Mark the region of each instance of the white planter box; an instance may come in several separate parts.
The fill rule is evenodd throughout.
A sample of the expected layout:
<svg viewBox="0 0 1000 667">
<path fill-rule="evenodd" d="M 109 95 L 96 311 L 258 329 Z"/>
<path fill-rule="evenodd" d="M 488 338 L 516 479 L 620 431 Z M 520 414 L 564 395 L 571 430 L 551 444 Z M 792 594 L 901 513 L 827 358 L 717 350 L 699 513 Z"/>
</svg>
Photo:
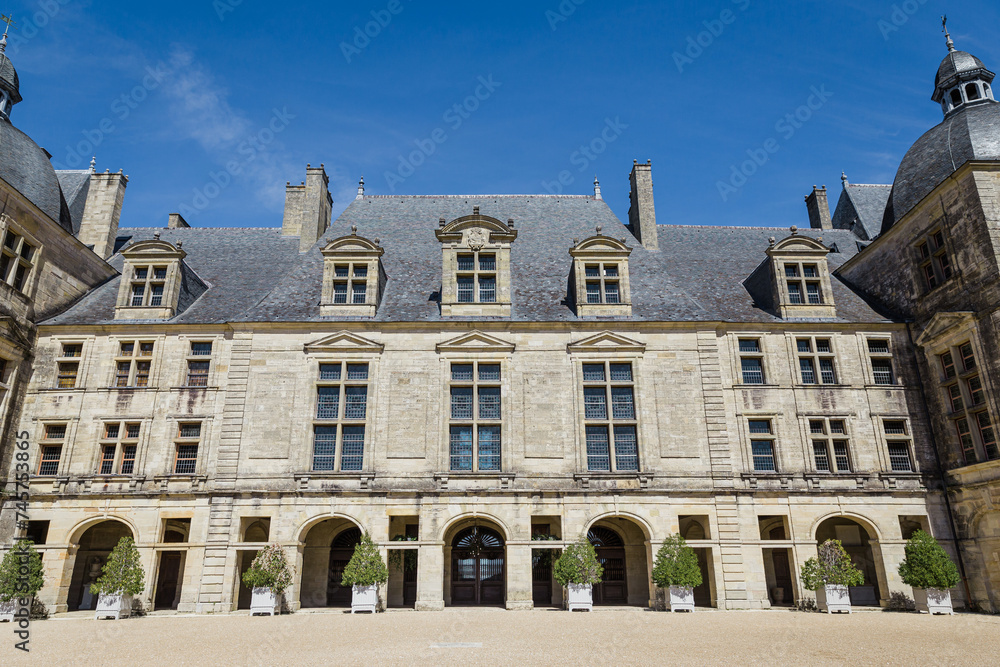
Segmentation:
<svg viewBox="0 0 1000 667">
<path fill-rule="evenodd" d="M 569 611 L 592 611 L 593 605 L 593 586 L 590 584 L 575 584 L 571 583 L 567 585 L 567 605 Z"/>
<path fill-rule="evenodd" d="M 694 612 L 693 587 L 670 586 L 667 592 L 666 599 L 666 609 L 671 612 L 680 611 Z"/>
<path fill-rule="evenodd" d="M 351 613 L 376 613 L 378 602 L 378 594 L 377 585 L 365 586 L 360 586 L 356 585 L 352 587 L 352 600 Z"/>
<path fill-rule="evenodd" d="M 817 599 L 817 606 L 819 611 L 828 613 L 841 612 L 852 613 L 849 588 L 847 586 L 833 585 L 828 585 L 816 591 Z"/>
<path fill-rule="evenodd" d="M 18 609 L 18 599 L 16 598 L 8 602 L 0 601 L 0 622 L 13 622 L 14 616 Z"/>
<path fill-rule="evenodd" d="M 117 620 L 121 618 L 130 618 L 132 607 L 132 596 L 123 594 L 117 595 L 111 595 L 101 594 L 98 599 L 95 615 L 95 620 L 102 618 L 112 617 Z"/>
<path fill-rule="evenodd" d="M 930 614 L 954 614 L 950 590 L 934 589 L 917 589 L 913 589 L 915 608 L 917 612 L 926 612 Z"/>
<path fill-rule="evenodd" d="M 263 587 L 253 588 L 251 604 L 251 616 L 260 614 L 272 615 L 280 615 L 281 595 L 277 595 L 269 588 Z"/>
</svg>

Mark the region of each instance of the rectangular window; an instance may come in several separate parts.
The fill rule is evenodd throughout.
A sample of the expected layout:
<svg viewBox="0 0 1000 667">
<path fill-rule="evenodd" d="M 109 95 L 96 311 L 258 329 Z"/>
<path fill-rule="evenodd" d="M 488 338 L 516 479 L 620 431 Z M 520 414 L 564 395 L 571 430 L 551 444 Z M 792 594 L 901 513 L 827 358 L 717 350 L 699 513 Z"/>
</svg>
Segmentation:
<svg viewBox="0 0 1000 667">
<path fill-rule="evenodd" d="M 458 271 L 475 271 L 475 255 L 458 255 Z"/>
<path fill-rule="evenodd" d="M 995 431 L 987 412 L 983 412 L 976 415 L 976 419 L 987 460 L 994 460 L 1000 457 Z"/>
<path fill-rule="evenodd" d="M 155 284 L 151 285 L 150 302 L 150 306 L 161 306 L 163 298 L 163 285 Z"/>
<path fill-rule="evenodd" d="M 478 392 L 479 396 L 479 419 L 490 420 L 497 420 L 501 419 L 501 404 L 500 387 L 481 387 Z"/>
<path fill-rule="evenodd" d="M 457 278 L 458 292 L 458 301 L 461 303 L 474 303 L 474 278 L 471 276 L 460 276 Z"/>
<path fill-rule="evenodd" d="M 739 339 L 739 351 L 742 353 L 749 353 L 760 354 L 760 344 L 758 339 Z"/>
<path fill-rule="evenodd" d="M 585 276 L 589 278 L 596 278 L 601 277 L 601 270 L 600 265 L 586 265 L 585 270 Z"/>
<path fill-rule="evenodd" d="M 347 364 L 347 378 L 349 381 L 358 380 L 367 380 L 369 376 L 369 369 L 368 364 Z"/>
<path fill-rule="evenodd" d="M 758 358 L 744 358 L 741 360 L 742 370 L 742 378 L 744 384 L 764 384 L 764 378 L 762 366 L 762 360 Z"/>
<path fill-rule="evenodd" d="M 839 472 L 850 472 L 851 470 L 848 446 L 848 442 L 840 440 L 833 443 L 837 470 Z"/>
<path fill-rule="evenodd" d="M 959 350 L 962 360 L 964 371 L 970 371 L 976 369 L 976 362 L 971 343 L 966 343 L 960 346 Z"/>
<path fill-rule="evenodd" d="M 174 472 L 176 474 L 194 474 L 196 470 L 198 449 L 198 444 L 185 444 L 177 446 L 177 451 Z"/>
<path fill-rule="evenodd" d="M 895 472 L 912 472 L 912 464 L 909 451 L 909 443 L 905 442 L 888 442 L 888 449 L 891 469 Z"/>
<path fill-rule="evenodd" d="M 131 295 L 131 305 L 134 307 L 139 307 L 143 305 L 144 302 L 145 284 L 138 284 L 136 285 L 132 285 Z"/>
<path fill-rule="evenodd" d="M 810 265 L 806 264 L 808 265 L 803 265 L 803 277 L 808 278 L 814 278 L 818 276 L 818 269 L 816 265 Z"/>
<path fill-rule="evenodd" d="M 773 449 L 773 442 L 769 440 L 751 440 L 754 469 L 755 471 L 774 472 L 776 471 L 775 461 Z"/>
<path fill-rule="evenodd" d="M 23 291 L 28 275 L 32 268 L 32 258 L 34 254 L 34 247 L 18 234 L 8 229 L 5 236 L 3 245 L 0 251 L 0 280 L 6 282 L 18 291 Z"/>
<path fill-rule="evenodd" d="M 110 475 L 113 473 L 117 447 L 114 445 L 104 445 L 102 448 L 102 456 L 98 474 L 105 475 Z"/>
<path fill-rule="evenodd" d="M 213 347 L 212 342 L 191 342 L 191 356 L 211 356 Z"/>
<path fill-rule="evenodd" d="M 344 282 L 334 283 L 334 304 L 347 304 L 348 283 Z"/>
<path fill-rule="evenodd" d="M 186 439 L 195 439 L 201 437 L 201 424 L 197 423 L 186 423 L 179 426 L 179 438 Z"/>
<path fill-rule="evenodd" d="M 814 441 L 813 444 L 816 469 L 819 471 L 827 472 L 831 472 L 826 442 L 824 441 Z"/>
<path fill-rule="evenodd" d="M 482 276 L 479 283 L 480 291 L 480 302 L 485 303 L 496 303 L 496 278 L 493 276 Z"/>
<path fill-rule="evenodd" d="M 599 282 L 587 282 L 586 285 L 587 303 L 593 304 L 597 304 L 601 303 L 601 287 Z"/>
<path fill-rule="evenodd" d="M 633 391 L 633 387 L 611 387 L 612 409 L 612 413 L 613 419 L 631 420 L 635 420 L 635 412 Z"/>
<path fill-rule="evenodd" d="M 80 358 L 82 355 L 82 344 L 63 344 L 62 349 L 62 358 Z"/>
<path fill-rule="evenodd" d="M 365 426 L 344 426 L 342 430 L 342 447 L 341 470 L 346 471 L 359 471 L 363 469 L 363 458 Z"/>
<path fill-rule="evenodd" d="M 451 470 L 460 471 L 471 471 L 473 467 L 473 430 L 472 426 L 451 426 L 450 431 L 450 464 Z"/>
<path fill-rule="evenodd" d="M 206 361 L 188 361 L 188 368 L 187 385 L 193 387 L 207 387 L 209 374 L 210 362 Z"/>
<path fill-rule="evenodd" d="M 820 358 L 819 361 L 820 367 L 821 379 L 823 384 L 836 384 L 836 376 L 832 359 L 824 358 Z"/>
<path fill-rule="evenodd" d="M 500 382 L 501 377 L 499 364 L 481 364 L 478 365 L 478 376 L 480 382 Z"/>
<path fill-rule="evenodd" d="M 796 340 L 796 348 L 799 355 L 800 376 L 802 384 L 837 384 L 837 377 L 831 339 L 821 338 L 801 338 Z"/>
<path fill-rule="evenodd" d="M 803 358 L 799 360 L 800 364 L 801 378 L 803 384 L 816 384 L 816 379 L 815 370 L 813 362 L 811 358 Z"/>
<path fill-rule="evenodd" d="M 611 381 L 616 383 L 621 382 L 627 382 L 629 383 L 633 381 L 631 364 L 616 364 L 612 363 L 610 366 L 610 373 Z"/>
<path fill-rule="evenodd" d="M 120 343 L 118 356 L 116 362 L 115 387 L 148 387 L 151 367 L 151 361 L 141 359 L 152 357 L 154 346 L 154 342 L 143 342 L 128 341 Z"/>
<path fill-rule="evenodd" d="M 155 267 L 153 276 L 155 280 L 166 280 L 167 269 L 166 267 Z"/>
<path fill-rule="evenodd" d="M 345 388 L 345 419 L 354 420 L 363 420 L 366 418 L 367 396 L 367 386 L 349 386 Z"/>
<path fill-rule="evenodd" d="M 313 465 L 312 469 L 315 471 L 331 471 L 335 470 L 335 458 L 336 450 L 337 430 L 337 426 L 314 426 L 314 446 Z"/>
<path fill-rule="evenodd" d="M 57 384 L 59 388 L 74 388 L 76 385 L 79 366 L 79 362 L 62 362 L 58 364 L 58 373 Z"/>
<path fill-rule="evenodd" d="M 498 422 L 502 419 L 501 382 L 500 363 L 456 363 L 451 365 L 451 420 L 468 422 L 450 425 L 451 459 L 451 469 L 461 471 L 501 471 L 501 426 Z"/>
<path fill-rule="evenodd" d="M 336 420 L 339 415 L 340 393 L 340 386 L 321 386 L 317 388 L 318 395 L 317 412 L 316 418 L 322 420 Z"/>
<path fill-rule="evenodd" d="M 967 466 L 978 462 L 977 454 L 969 425 L 968 419 L 963 418 L 956 421 L 956 426 L 964 458 Z"/>
<path fill-rule="evenodd" d="M 501 468 L 501 431 L 499 426 L 488 426 L 480 425 L 478 429 L 478 439 L 479 469 L 485 471 L 499 471 Z"/>
<path fill-rule="evenodd" d="M 367 297 L 367 284 L 363 282 L 354 282 L 352 285 L 352 304 L 365 304 Z"/>
<path fill-rule="evenodd" d="M 905 435 L 906 433 L 905 422 L 897 420 L 885 420 L 883 423 L 884 432 L 887 434 L 896 435 Z"/>
<path fill-rule="evenodd" d="M 53 476 L 57 474 L 61 453 L 62 446 L 43 446 L 41 449 L 41 456 L 38 471 L 38 476 Z"/>
<path fill-rule="evenodd" d="M 601 420 L 607 419 L 606 389 L 603 387 L 584 387 L 584 396 L 585 418 Z"/>
<path fill-rule="evenodd" d="M 151 364 L 150 362 L 145 362 L 139 361 L 134 364 L 136 369 L 135 376 L 135 380 L 134 385 L 137 387 L 147 387 L 148 383 Z"/>
<path fill-rule="evenodd" d="M 473 403 L 474 387 L 451 387 L 451 419 L 470 420 L 473 418 Z"/>
<path fill-rule="evenodd" d="M 890 354 L 889 342 L 888 340 L 878 339 L 869 339 L 868 344 L 869 352 L 872 354 Z"/>
<path fill-rule="evenodd" d="M 940 356 L 943 371 L 946 379 L 950 379 L 956 377 L 957 373 L 951 352 L 946 352 Z"/>
<path fill-rule="evenodd" d="M 972 377 L 967 380 L 967 385 L 972 406 L 982 405 L 985 401 L 985 395 L 980 377 L 978 375 Z"/>
<path fill-rule="evenodd" d="M 797 282 L 788 282 L 789 300 L 790 304 L 799 304 L 803 303 L 801 288 L 801 284 Z"/>
<path fill-rule="evenodd" d="M 957 384 L 950 386 L 947 388 L 951 405 L 952 413 L 963 412 L 965 407 L 960 386 Z"/>
<path fill-rule="evenodd" d="M 620 471 L 636 471 L 639 469 L 636 430 L 634 426 L 614 426 L 616 468 Z"/>
<path fill-rule="evenodd" d="M 479 257 L 480 271 L 486 271 L 491 272 L 496 271 L 496 256 L 491 254 L 481 254 Z"/>
<path fill-rule="evenodd" d="M 120 474 L 125 475 L 132 475 L 134 472 L 137 447 L 136 445 L 122 445 L 122 457 L 120 469 Z"/>
<path fill-rule="evenodd" d="M 368 275 L 368 266 L 363 264 L 358 265 L 353 265 L 353 276 L 356 278 L 366 278 Z"/>
<path fill-rule="evenodd" d="M 894 385 L 895 381 L 893 369 L 891 360 L 887 359 L 873 359 L 872 364 L 874 380 L 876 385 Z"/>
<path fill-rule="evenodd" d="M 605 368 L 604 364 L 583 364 L 583 378 L 585 382 L 605 382 Z"/>
<path fill-rule="evenodd" d="M 771 422 L 767 420 L 749 420 L 749 429 L 751 434 L 766 434 L 770 435 L 772 433 L 771 428 Z"/>
<path fill-rule="evenodd" d="M 808 301 L 811 304 L 818 304 L 822 303 L 819 283 L 807 283 L 806 285 Z"/>
<path fill-rule="evenodd" d="M 586 426 L 586 444 L 588 463 L 588 469 L 594 471 L 610 471 L 610 451 L 608 435 L 608 430 L 606 426 Z"/>
<path fill-rule="evenodd" d="M 790 277 L 795 278 L 799 277 L 799 269 L 798 265 L 794 264 L 785 264 L 785 273 L 786 277 Z"/>
<path fill-rule="evenodd" d="M 341 364 L 320 364 L 320 380 L 328 380 L 339 381 L 341 378 Z"/>
<path fill-rule="evenodd" d="M 605 286 L 605 302 L 609 304 L 617 304 L 620 302 L 619 291 L 619 286 L 617 282 L 607 282 Z"/>
</svg>

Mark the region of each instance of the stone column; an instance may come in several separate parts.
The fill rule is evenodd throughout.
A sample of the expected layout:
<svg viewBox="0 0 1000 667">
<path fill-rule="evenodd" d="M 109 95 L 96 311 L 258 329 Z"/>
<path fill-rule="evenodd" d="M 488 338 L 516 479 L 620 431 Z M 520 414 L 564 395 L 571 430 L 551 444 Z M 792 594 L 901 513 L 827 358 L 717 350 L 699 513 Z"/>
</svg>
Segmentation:
<svg viewBox="0 0 1000 667">
<path fill-rule="evenodd" d="M 444 609 L 443 583 L 444 561 L 442 544 L 420 545 L 418 559 L 417 598 L 415 608 L 419 611 L 439 611 Z"/>
<path fill-rule="evenodd" d="M 507 590 L 506 609 L 511 610 L 528 610 L 533 609 L 532 557 L 530 544 L 512 544 L 508 543 L 506 547 L 506 584 Z"/>
</svg>

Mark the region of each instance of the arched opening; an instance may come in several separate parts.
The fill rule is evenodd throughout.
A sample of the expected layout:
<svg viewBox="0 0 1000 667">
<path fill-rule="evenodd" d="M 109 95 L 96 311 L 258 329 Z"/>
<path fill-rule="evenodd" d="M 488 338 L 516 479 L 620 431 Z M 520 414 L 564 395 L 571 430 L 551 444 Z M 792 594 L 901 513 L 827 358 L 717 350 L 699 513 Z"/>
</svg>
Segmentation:
<svg viewBox="0 0 1000 667">
<path fill-rule="evenodd" d="M 713 587 L 714 583 L 711 574 L 710 564 L 712 560 L 710 547 L 693 547 L 698 559 L 699 568 L 702 575 L 702 584 L 693 589 L 695 605 L 701 607 L 713 607 Z M 679 532 L 686 541 L 701 540 L 709 539 L 710 535 L 708 530 L 709 522 L 707 515 L 694 515 L 690 516 L 679 516 Z"/>
<path fill-rule="evenodd" d="M 876 537 L 870 534 L 868 529 L 860 523 L 847 517 L 834 517 L 821 522 L 816 531 L 817 545 L 831 539 L 839 540 L 855 565 L 864 575 L 864 582 L 861 586 L 851 587 L 850 592 L 851 603 L 855 606 L 879 606 L 881 597 L 880 578 L 884 576 L 884 567 L 881 561 L 881 554 Z"/>
<path fill-rule="evenodd" d="M 647 538 L 642 529 L 632 521 L 621 517 L 598 520 L 590 528 L 587 535 L 604 569 L 601 583 L 594 586 L 594 603 L 600 605 L 633 605 L 646 606 L 650 600 L 650 589 L 647 553 Z"/>
<path fill-rule="evenodd" d="M 967 99 L 970 101 L 974 101 L 980 99 L 981 95 L 980 97 L 978 86 L 974 83 L 966 84 L 965 90 Z"/>
<path fill-rule="evenodd" d="M 953 106 L 958 107 L 963 103 L 962 96 L 960 90 L 957 88 L 951 91 L 950 96 Z"/>
<path fill-rule="evenodd" d="M 332 518 L 319 522 L 307 532 L 303 553 L 300 600 L 301 607 L 350 607 L 352 594 L 352 589 L 341 585 L 343 573 L 354 551 L 355 546 L 361 541 L 362 531 L 356 524 L 346 518 Z"/>
<path fill-rule="evenodd" d="M 495 529 L 477 524 L 460 530 L 451 542 L 451 572 L 450 599 L 452 605 L 503 605 L 506 597 L 505 564 L 505 544 L 503 536 Z"/>
<path fill-rule="evenodd" d="M 269 525 L 265 522 L 261 520 L 258 520 L 249 525 L 246 530 L 243 541 L 246 542 L 267 542 L 269 535 Z"/>
<path fill-rule="evenodd" d="M 107 520 L 89 527 L 80 537 L 67 602 L 69 611 L 96 609 L 97 598 L 90 591 L 90 586 L 101 576 L 103 567 L 113 549 L 123 537 L 134 537 L 130 528 L 122 522 L 115 520 Z"/>
</svg>

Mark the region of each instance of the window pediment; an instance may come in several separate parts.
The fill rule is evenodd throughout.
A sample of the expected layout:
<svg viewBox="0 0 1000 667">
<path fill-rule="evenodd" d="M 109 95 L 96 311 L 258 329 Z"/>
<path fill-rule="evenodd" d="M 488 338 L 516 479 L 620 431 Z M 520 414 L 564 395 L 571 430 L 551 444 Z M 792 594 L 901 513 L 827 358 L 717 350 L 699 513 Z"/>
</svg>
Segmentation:
<svg viewBox="0 0 1000 667">
<path fill-rule="evenodd" d="M 970 312 L 947 312 L 935 314 L 931 320 L 920 334 L 916 337 L 915 341 L 918 345 L 923 346 L 927 345 L 936 339 L 950 333 L 971 323 L 974 321 L 974 314 Z"/>
<path fill-rule="evenodd" d="M 443 343 L 436 345 L 437 353 L 501 353 L 510 354 L 516 349 L 514 344 L 477 330 L 468 333 Z"/>
<path fill-rule="evenodd" d="M 517 237 L 517 231 L 513 229 L 513 221 L 509 220 L 507 225 L 495 218 L 474 213 L 473 215 L 462 217 L 442 225 L 435 232 L 437 239 L 443 243 L 461 244 L 465 247 L 473 247 L 477 244 L 480 248 L 487 245 L 512 243 Z"/>
<path fill-rule="evenodd" d="M 179 247 L 157 238 L 152 240 L 139 241 L 132 244 L 121 251 L 122 256 L 131 261 L 152 261 L 173 259 L 180 260 L 186 258 L 186 253 Z"/>
<path fill-rule="evenodd" d="M 349 331 L 345 330 L 305 345 L 304 352 L 308 354 L 324 354 L 361 353 L 370 353 L 381 354 L 384 349 L 384 345 Z"/>
<path fill-rule="evenodd" d="M 641 354 L 645 352 L 646 344 L 613 332 L 606 331 L 569 344 L 567 348 L 568 352 L 573 353 L 624 353 Z"/>
</svg>

